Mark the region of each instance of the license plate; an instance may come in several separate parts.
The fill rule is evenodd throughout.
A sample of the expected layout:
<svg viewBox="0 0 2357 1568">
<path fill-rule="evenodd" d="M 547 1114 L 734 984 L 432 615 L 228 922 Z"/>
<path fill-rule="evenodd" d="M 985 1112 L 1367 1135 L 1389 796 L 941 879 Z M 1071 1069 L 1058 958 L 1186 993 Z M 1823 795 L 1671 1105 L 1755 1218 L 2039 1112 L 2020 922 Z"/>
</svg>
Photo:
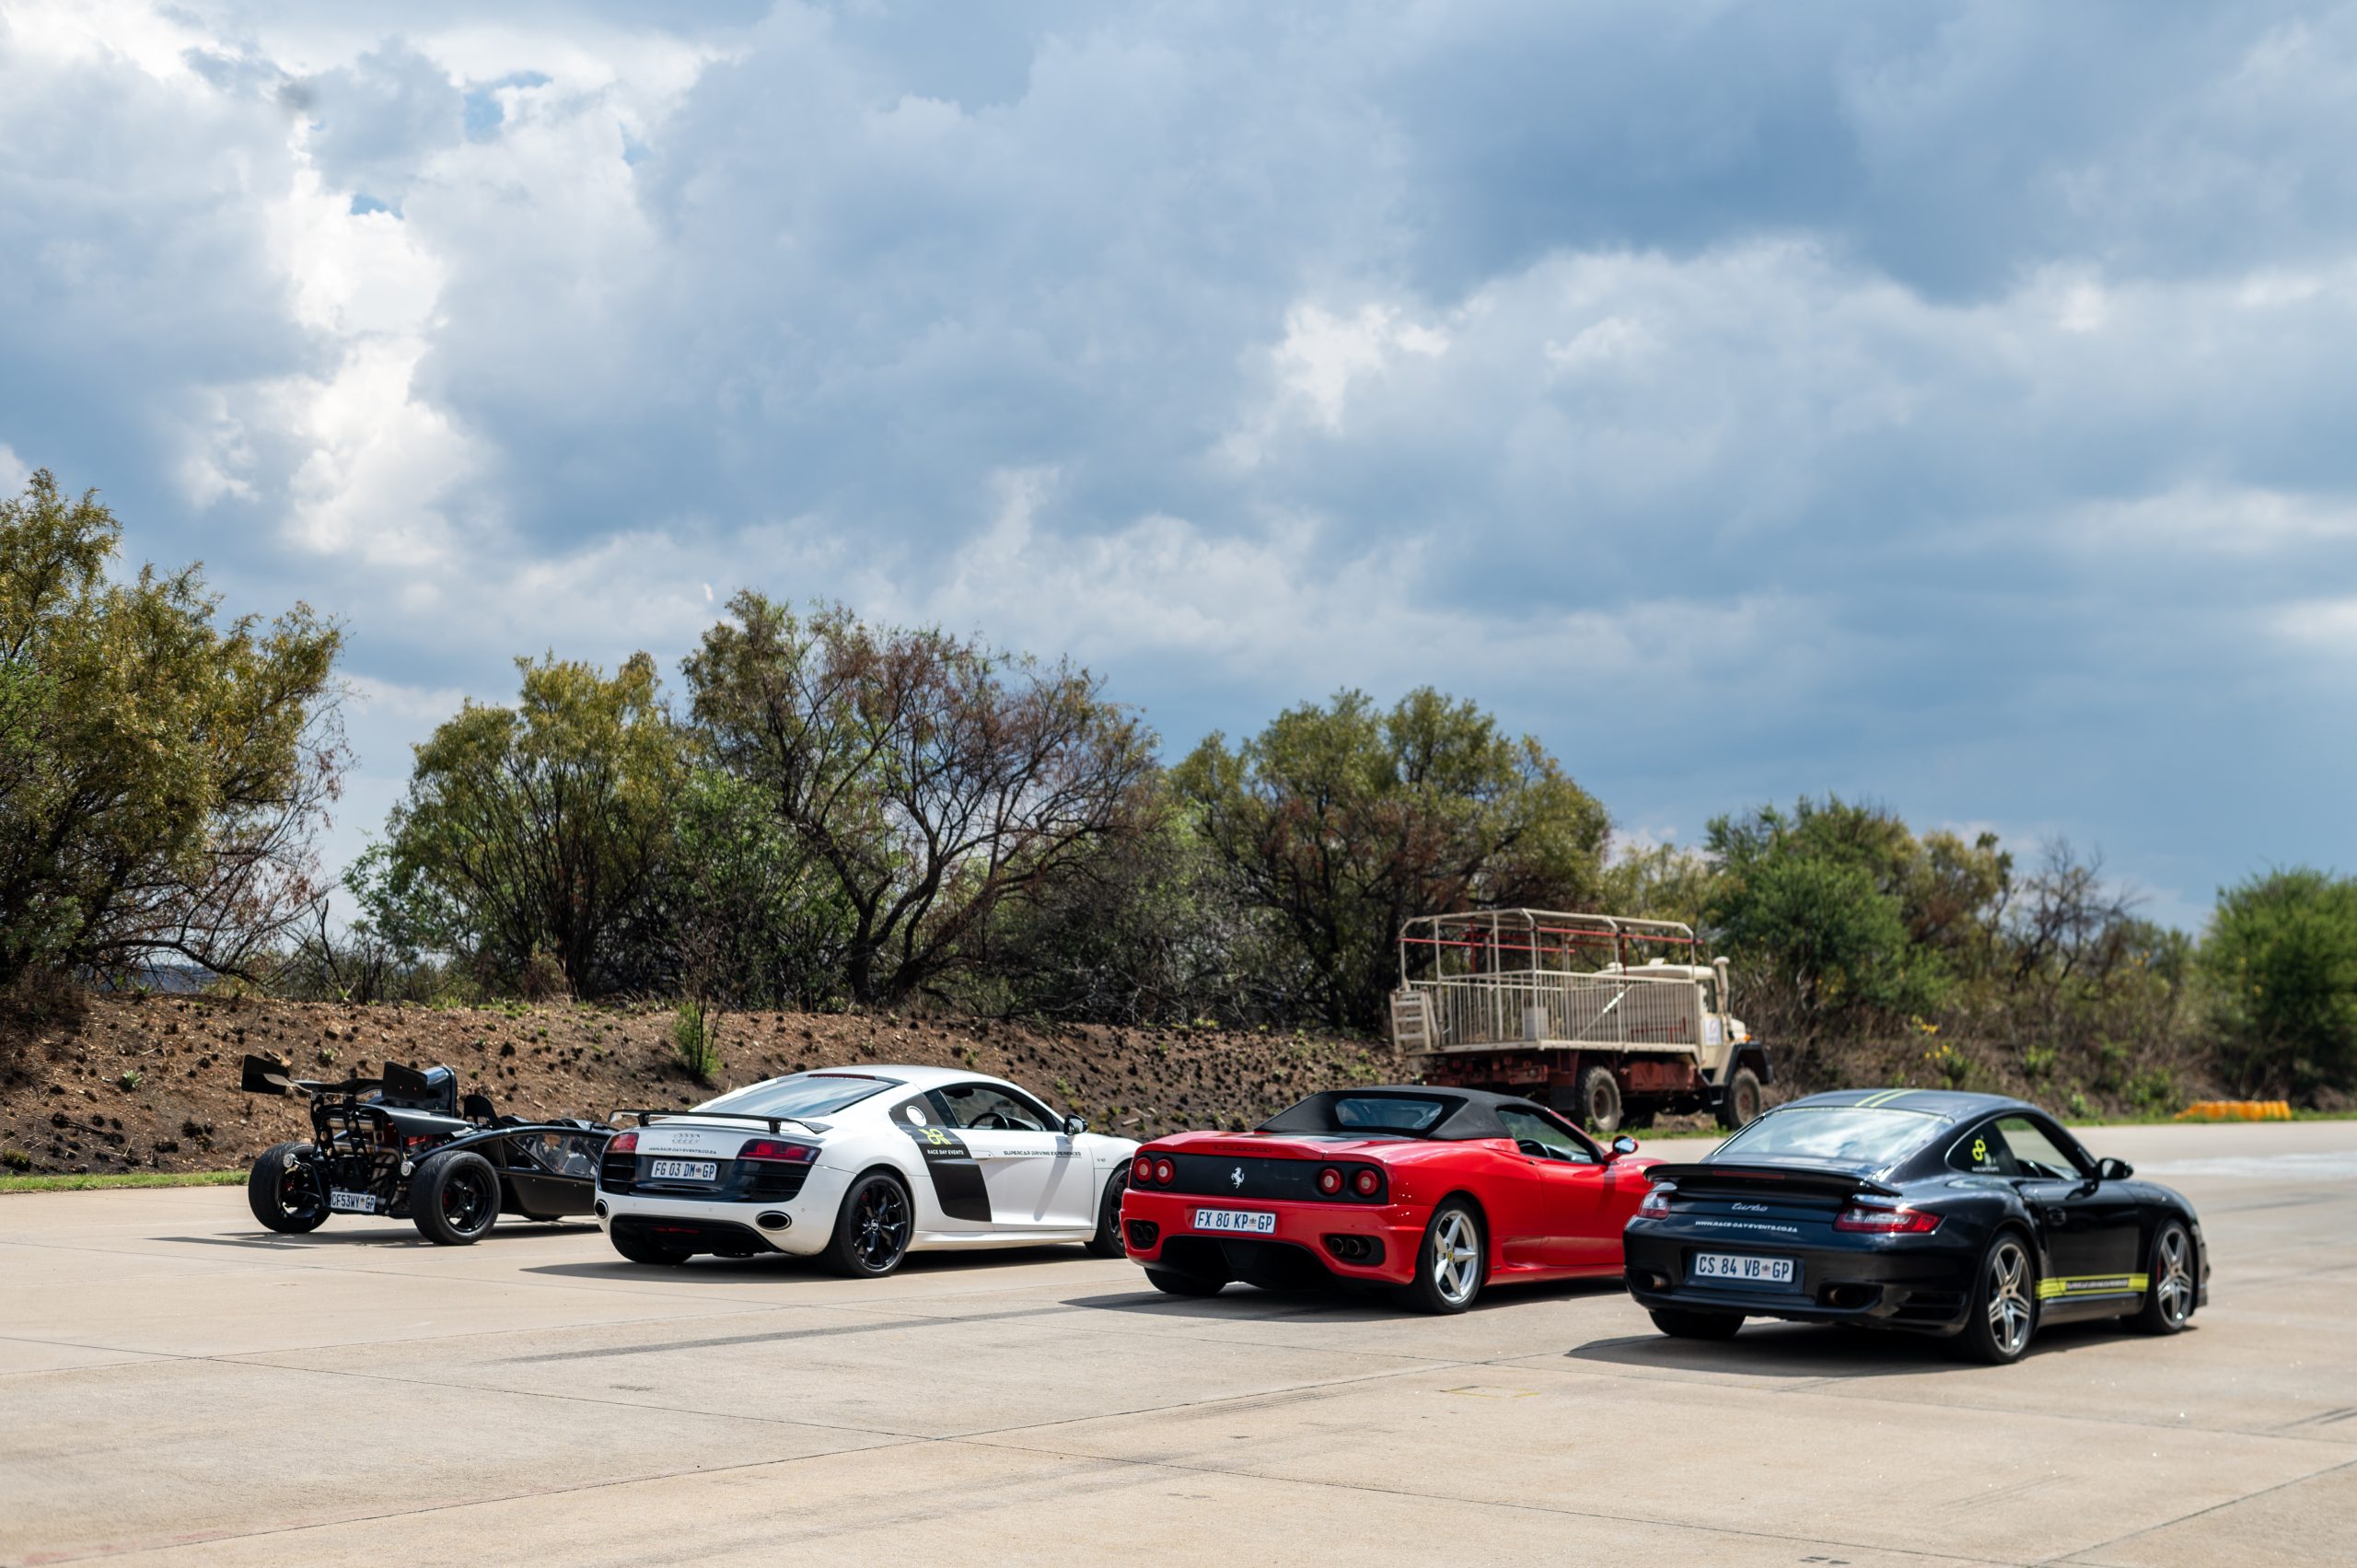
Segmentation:
<svg viewBox="0 0 2357 1568">
<path fill-rule="evenodd" d="M 1276 1215 L 1272 1213 L 1200 1208 L 1194 1212 L 1193 1222 L 1195 1230 L 1203 1231 L 1253 1234 L 1273 1234 Z"/>
<path fill-rule="evenodd" d="M 1690 1277 L 1694 1279 L 1764 1284 L 1791 1285 L 1795 1282 L 1795 1265 L 1793 1260 L 1753 1256 L 1699 1253 L 1691 1260 Z"/>
<path fill-rule="evenodd" d="M 331 1211 L 365 1214 L 373 1214 L 376 1209 L 376 1200 L 373 1193 L 341 1190 L 331 1190 L 329 1205 Z"/>
<path fill-rule="evenodd" d="M 651 1178 L 655 1179 L 676 1179 L 712 1182 L 716 1178 L 717 1161 L 656 1159 L 652 1162 Z"/>
</svg>

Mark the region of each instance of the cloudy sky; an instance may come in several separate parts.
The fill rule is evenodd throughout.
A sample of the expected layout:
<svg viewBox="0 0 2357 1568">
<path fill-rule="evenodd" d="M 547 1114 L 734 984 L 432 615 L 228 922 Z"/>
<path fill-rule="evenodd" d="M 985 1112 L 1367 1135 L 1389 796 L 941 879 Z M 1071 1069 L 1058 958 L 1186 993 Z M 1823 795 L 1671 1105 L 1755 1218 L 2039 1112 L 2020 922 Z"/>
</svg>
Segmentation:
<svg viewBox="0 0 2357 1568">
<path fill-rule="evenodd" d="M 2357 8 L 2310 4 L 1400 5 L 306 5 L 0 0 L 0 484 L 40 466 L 112 502 L 134 559 L 203 560 L 231 610 L 310 601 L 347 624 L 361 763 L 335 853 L 381 821 L 417 739 L 464 696 L 502 697 L 518 652 L 676 659 L 741 585 L 1080 656 L 1148 714 L 1172 753 L 1349 684 L 1387 698 L 1430 681 L 1541 736 L 1635 840 L 1693 840 L 1713 812 L 1828 789 L 1887 802 L 1913 820 L 2096 846 L 2163 917 L 2197 924 L 2217 886 L 2276 861 L 2357 867 L 2348 778 L 2357 764 Z"/>
</svg>

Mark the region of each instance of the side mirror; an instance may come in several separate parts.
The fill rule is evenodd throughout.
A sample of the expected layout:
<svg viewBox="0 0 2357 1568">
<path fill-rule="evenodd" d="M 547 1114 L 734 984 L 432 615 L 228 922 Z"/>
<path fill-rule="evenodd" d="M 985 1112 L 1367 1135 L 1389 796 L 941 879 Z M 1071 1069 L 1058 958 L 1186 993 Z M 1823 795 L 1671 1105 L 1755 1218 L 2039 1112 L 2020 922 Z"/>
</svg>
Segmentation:
<svg viewBox="0 0 2357 1568">
<path fill-rule="evenodd" d="M 2098 1162 L 2096 1175 L 2098 1180 L 2126 1180 L 2133 1176 L 2133 1167 L 2126 1161 L 2107 1157 Z"/>
<path fill-rule="evenodd" d="M 1077 1115 L 1068 1115 L 1062 1125 L 1066 1135 L 1078 1136 L 1086 1132 L 1088 1125 L 1085 1118 Z"/>
<path fill-rule="evenodd" d="M 1639 1146 L 1637 1140 L 1625 1132 L 1615 1137 L 1610 1145 L 1610 1150 L 1615 1156 L 1624 1156 L 1635 1153 Z"/>
</svg>

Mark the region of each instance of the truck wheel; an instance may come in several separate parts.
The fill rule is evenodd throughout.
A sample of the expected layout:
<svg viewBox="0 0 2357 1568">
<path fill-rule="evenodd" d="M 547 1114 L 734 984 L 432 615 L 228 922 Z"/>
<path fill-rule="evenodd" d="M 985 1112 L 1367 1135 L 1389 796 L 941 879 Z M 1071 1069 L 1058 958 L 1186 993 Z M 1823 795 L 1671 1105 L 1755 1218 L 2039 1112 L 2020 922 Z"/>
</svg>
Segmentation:
<svg viewBox="0 0 2357 1568">
<path fill-rule="evenodd" d="M 247 1186 L 250 1207 L 259 1222 L 277 1233 L 302 1234 L 317 1228 L 329 1215 L 326 1199 L 310 1167 L 291 1158 L 294 1153 L 307 1145 L 292 1141 L 271 1146 L 254 1160 Z"/>
<path fill-rule="evenodd" d="M 502 1208 L 498 1173 L 483 1156 L 466 1150 L 429 1158 L 417 1170 L 412 1182 L 410 1207 L 415 1226 L 427 1239 L 438 1245 L 470 1245 L 490 1231 Z"/>
<path fill-rule="evenodd" d="M 1591 1066 L 1583 1073 L 1579 1084 L 1579 1103 L 1582 1116 L 1593 1131 L 1608 1135 L 1619 1130 L 1622 1116 L 1622 1101 L 1617 1079 L 1609 1069 L 1602 1066 Z"/>
<path fill-rule="evenodd" d="M 1749 1067 L 1738 1067 L 1727 1082 L 1717 1110 L 1717 1118 L 1722 1126 L 1730 1131 L 1738 1130 L 1759 1116 L 1761 1109 L 1762 1092 L 1759 1078 Z"/>
</svg>

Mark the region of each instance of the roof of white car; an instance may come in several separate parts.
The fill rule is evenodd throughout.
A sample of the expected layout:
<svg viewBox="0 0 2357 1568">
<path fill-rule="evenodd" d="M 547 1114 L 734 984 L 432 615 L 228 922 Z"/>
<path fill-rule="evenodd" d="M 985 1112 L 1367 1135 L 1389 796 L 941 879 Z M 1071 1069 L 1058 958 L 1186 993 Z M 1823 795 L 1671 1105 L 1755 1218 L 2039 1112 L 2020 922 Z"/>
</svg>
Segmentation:
<svg viewBox="0 0 2357 1568">
<path fill-rule="evenodd" d="M 840 1067 L 819 1068 L 785 1075 L 791 1077 L 861 1077 L 888 1079 L 916 1089 L 929 1089 L 952 1084 L 976 1081 L 1010 1082 L 993 1075 L 968 1069 L 911 1064 L 863 1063 Z"/>
</svg>

